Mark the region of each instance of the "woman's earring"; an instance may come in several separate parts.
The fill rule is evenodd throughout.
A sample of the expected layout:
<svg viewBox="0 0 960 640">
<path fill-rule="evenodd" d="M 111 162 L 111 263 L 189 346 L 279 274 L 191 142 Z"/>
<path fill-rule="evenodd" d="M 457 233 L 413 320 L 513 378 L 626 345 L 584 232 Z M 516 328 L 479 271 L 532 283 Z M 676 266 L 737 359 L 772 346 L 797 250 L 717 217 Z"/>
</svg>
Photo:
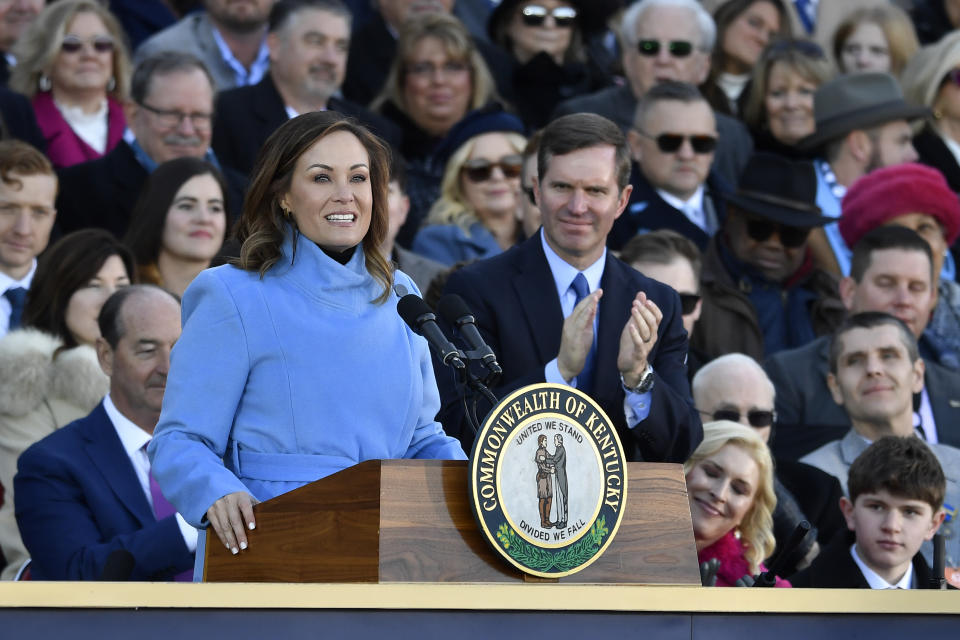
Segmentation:
<svg viewBox="0 0 960 640">
<path fill-rule="evenodd" d="M 739 526 L 734 529 L 733 534 L 736 539 L 739 540 L 741 539 L 741 533 Z"/>
<path fill-rule="evenodd" d="M 49 92 L 52 88 L 52 82 L 50 77 L 45 74 L 41 74 L 38 80 L 38 86 L 41 91 L 45 92 Z"/>
<path fill-rule="evenodd" d="M 117 85 L 116 78 L 112 76 L 108 82 L 106 86 L 106 90 L 109 92 L 112 92 L 116 89 Z"/>
</svg>

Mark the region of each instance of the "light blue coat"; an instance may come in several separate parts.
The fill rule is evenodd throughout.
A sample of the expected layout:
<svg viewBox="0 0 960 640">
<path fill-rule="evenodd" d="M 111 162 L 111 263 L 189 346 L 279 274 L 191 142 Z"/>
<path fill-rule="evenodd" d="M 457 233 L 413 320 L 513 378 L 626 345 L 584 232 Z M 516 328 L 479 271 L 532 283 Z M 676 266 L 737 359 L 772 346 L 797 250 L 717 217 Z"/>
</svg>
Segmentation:
<svg viewBox="0 0 960 640">
<path fill-rule="evenodd" d="M 465 459 L 458 442 L 446 436 L 434 418 L 440 405 L 427 342 L 412 332 L 397 314 L 395 290 L 384 304 L 371 304 L 382 289 L 366 271 L 364 256 L 359 247 L 348 264 L 342 266 L 301 235 L 291 267 L 292 240 L 286 239 L 283 258 L 260 279 L 258 274 L 226 265 L 200 273 L 183 298 L 183 332 L 173 351 L 162 414 L 149 448 L 153 473 L 169 501 L 194 527 L 205 524 L 205 512 L 219 498 L 234 491 L 246 491 L 263 501 L 368 459 L 415 458 Z M 415 293 L 416 287 L 404 273 L 396 272 L 396 283 Z"/>
</svg>

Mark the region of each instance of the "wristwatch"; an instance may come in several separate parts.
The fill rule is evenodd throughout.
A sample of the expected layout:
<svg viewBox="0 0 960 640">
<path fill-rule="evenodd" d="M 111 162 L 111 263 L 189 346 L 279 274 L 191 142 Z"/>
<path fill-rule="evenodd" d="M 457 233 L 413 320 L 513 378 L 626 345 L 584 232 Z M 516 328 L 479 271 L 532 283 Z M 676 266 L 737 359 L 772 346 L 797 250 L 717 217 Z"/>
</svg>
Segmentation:
<svg viewBox="0 0 960 640">
<path fill-rule="evenodd" d="M 620 375 L 621 384 L 625 393 L 632 393 L 643 394 L 649 392 L 654 383 L 654 373 L 651 365 L 648 363 L 645 370 L 641 376 L 637 385 L 633 388 L 627 387 L 621 371 Z"/>
</svg>

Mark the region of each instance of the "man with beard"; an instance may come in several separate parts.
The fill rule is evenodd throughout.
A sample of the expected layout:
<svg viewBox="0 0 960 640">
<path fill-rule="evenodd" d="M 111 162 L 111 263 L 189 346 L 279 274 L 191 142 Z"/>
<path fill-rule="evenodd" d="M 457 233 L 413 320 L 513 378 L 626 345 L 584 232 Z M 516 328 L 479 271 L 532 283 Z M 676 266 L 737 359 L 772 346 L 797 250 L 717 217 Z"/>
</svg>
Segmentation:
<svg viewBox="0 0 960 640">
<path fill-rule="evenodd" d="M 889 74 L 872 72 L 842 75 L 818 88 L 814 97 L 815 132 L 800 142 L 800 148 L 820 151 L 814 163 L 817 170 L 817 190 L 816 201 L 825 216 L 835 219 L 841 216 L 841 202 L 848 188 L 858 179 L 876 169 L 916 161 L 918 156 L 913 146 L 910 121 L 928 115 L 928 108 L 907 104 L 895 78 Z M 810 244 L 815 264 L 826 271 L 839 275 L 848 275 L 850 267 L 850 250 L 844 242 L 835 222 L 811 234 Z"/>
<path fill-rule="evenodd" d="M 57 200 L 58 219 L 57 228 L 64 233 L 87 227 L 105 228 L 122 238 L 129 224 L 130 213 L 148 176 L 160 164 L 179 157 L 197 157 L 220 166 L 210 147 L 213 111 L 213 88 L 210 76 L 202 62 L 188 53 L 163 52 L 140 63 L 133 73 L 130 99 L 124 106 L 128 129 L 116 147 L 103 157 L 63 169 L 60 173 L 60 190 Z M 227 210 L 235 215 L 239 211 L 243 196 L 244 178 L 235 171 L 223 170 L 228 185 Z"/>
<path fill-rule="evenodd" d="M 266 41 L 266 31 L 269 12 L 275 0 L 203 0 L 205 11 L 190 14 L 172 26 L 156 34 L 141 44 L 134 55 L 137 63 L 154 54 L 163 51 L 174 51 L 190 53 L 203 61 L 213 77 L 216 90 L 255 84 L 262 79 L 269 66 L 269 51 Z"/>
<path fill-rule="evenodd" d="M 272 132 L 289 118 L 311 111 L 332 110 L 354 117 L 391 144 L 400 143 L 400 133 L 395 125 L 362 107 L 337 96 L 344 79 L 351 31 L 351 14 L 341 0 L 280 0 L 272 7 L 269 18 L 267 42 L 270 54 L 270 69 L 257 85 L 234 88 L 218 95 L 212 145 L 223 164 L 247 174 L 251 171 L 261 147 Z"/>
</svg>

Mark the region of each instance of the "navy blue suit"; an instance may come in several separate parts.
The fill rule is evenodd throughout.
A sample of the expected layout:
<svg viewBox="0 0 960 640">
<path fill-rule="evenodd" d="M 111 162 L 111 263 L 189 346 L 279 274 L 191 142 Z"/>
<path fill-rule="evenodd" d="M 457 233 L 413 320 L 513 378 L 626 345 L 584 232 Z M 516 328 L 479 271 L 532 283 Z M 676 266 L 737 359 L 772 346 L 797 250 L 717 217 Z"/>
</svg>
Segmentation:
<svg viewBox="0 0 960 640">
<path fill-rule="evenodd" d="M 18 459 L 18 472 L 14 480 L 17 520 L 23 541 L 32 558 L 31 570 L 33 579 L 66 580 L 94 580 L 100 578 L 108 556 L 116 550 L 127 549 L 135 560 L 130 580 L 167 580 L 193 566 L 193 554 L 188 551 L 174 515 L 157 521 L 129 459 L 101 402 L 89 415 L 66 426 L 31 446 Z"/>
<path fill-rule="evenodd" d="M 641 274 L 608 253 L 601 282 L 603 293 L 600 303 L 596 367 L 592 395 L 616 426 L 628 460 L 678 462 L 686 460 L 702 439 L 702 424 L 693 404 L 686 375 L 687 336 L 683 328 L 679 298 L 674 290 Z M 503 254 L 469 265 L 451 275 L 444 291 L 462 296 L 474 315 L 480 332 L 497 355 L 504 372 L 501 386 L 492 390 L 500 399 L 521 386 L 544 382 L 544 366 L 558 355 L 564 319 L 552 274 L 541 244 L 540 232 Z M 633 429 L 628 429 L 623 408 L 624 396 L 616 363 L 621 333 L 629 317 L 633 299 L 641 289 L 663 312 L 657 341 L 648 359 L 655 372 L 650 414 Z M 443 404 L 439 417 L 449 435 L 459 438 L 468 452 L 473 439 L 449 372 L 441 365 L 435 366 Z"/>
</svg>

